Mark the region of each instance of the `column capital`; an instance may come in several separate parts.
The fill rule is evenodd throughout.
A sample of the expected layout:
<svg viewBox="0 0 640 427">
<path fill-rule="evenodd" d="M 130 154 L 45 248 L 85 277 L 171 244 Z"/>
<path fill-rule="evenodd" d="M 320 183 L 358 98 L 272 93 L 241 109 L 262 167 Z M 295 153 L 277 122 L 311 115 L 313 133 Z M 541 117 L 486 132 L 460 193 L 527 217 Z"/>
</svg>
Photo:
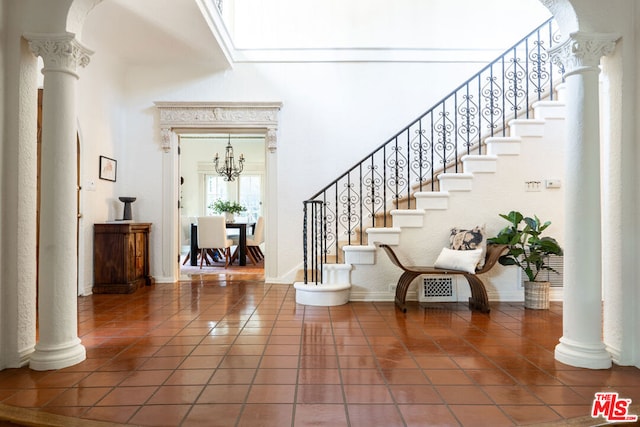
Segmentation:
<svg viewBox="0 0 640 427">
<path fill-rule="evenodd" d="M 54 71 L 65 72 L 73 75 L 77 78 L 76 72 L 78 65 L 82 67 L 86 67 L 90 60 L 90 56 L 93 52 L 85 47 L 78 41 L 73 33 L 62 33 L 58 34 L 25 34 L 25 37 L 28 41 L 31 49 L 35 55 L 43 58 L 44 66 L 43 73 L 49 71 Z"/>
<path fill-rule="evenodd" d="M 586 71 L 594 71 L 599 72 L 598 65 L 599 67 L 600 58 L 613 52 L 615 48 L 616 42 L 621 36 L 615 33 L 597 33 L 575 32 L 570 34 L 568 39 L 550 51 L 554 62 L 565 67 L 565 76 Z"/>
</svg>

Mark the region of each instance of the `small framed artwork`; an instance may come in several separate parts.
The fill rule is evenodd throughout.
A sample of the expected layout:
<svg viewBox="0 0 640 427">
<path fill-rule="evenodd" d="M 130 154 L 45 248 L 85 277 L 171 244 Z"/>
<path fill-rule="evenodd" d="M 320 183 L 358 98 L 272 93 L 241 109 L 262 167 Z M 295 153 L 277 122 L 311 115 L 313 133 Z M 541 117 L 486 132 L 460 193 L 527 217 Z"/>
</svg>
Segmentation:
<svg viewBox="0 0 640 427">
<path fill-rule="evenodd" d="M 103 156 L 99 156 L 99 178 L 101 179 L 115 182 L 116 180 L 117 161 L 113 159 Z"/>
</svg>

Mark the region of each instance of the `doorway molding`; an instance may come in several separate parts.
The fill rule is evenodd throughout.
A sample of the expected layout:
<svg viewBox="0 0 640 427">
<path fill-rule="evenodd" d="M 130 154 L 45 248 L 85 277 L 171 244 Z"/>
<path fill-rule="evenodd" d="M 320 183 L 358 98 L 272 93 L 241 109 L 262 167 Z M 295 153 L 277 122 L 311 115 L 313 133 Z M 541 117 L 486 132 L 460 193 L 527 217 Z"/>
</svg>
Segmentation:
<svg viewBox="0 0 640 427">
<path fill-rule="evenodd" d="M 179 228 L 179 211 L 178 207 L 180 182 L 179 175 L 178 139 L 179 135 L 214 132 L 235 132 L 261 134 L 265 136 L 265 190 L 264 215 L 266 224 L 274 224 L 277 219 L 277 198 L 268 196 L 278 194 L 277 177 L 277 143 L 278 113 L 282 106 L 281 102 L 160 102 L 154 102 L 159 112 L 159 121 L 160 145 L 163 152 L 162 205 L 163 216 L 161 253 L 162 275 L 155 276 L 157 282 L 176 282 L 179 278 L 179 257 L 180 251 Z M 276 281 L 278 274 L 278 258 L 277 237 L 275 227 L 265 228 L 265 251 L 268 255 L 265 259 L 265 281 Z"/>
</svg>

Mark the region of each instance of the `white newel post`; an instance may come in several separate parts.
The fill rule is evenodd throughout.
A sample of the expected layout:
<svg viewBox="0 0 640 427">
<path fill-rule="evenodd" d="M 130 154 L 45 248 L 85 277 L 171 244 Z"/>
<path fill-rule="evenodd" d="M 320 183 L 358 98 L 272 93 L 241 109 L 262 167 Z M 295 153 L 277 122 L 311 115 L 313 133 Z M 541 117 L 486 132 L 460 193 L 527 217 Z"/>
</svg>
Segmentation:
<svg viewBox="0 0 640 427">
<path fill-rule="evenodd" d="M 600 169 L 599 100 L 599 62 L 601 57 L 613 52 L 618 35 L 575 32 L 571 34 L 568 40 L 553 50 L 554 59 L 564 64 L 567 93 L 567 146 L 565 154 L 565 215 L 564 268 L 563 335 L 555 350 L 555 359 L 568 365 L 594 369 L 602 369 L 611 367 L 611 359 L 602 340 L 602 287 Z"/>
<path fill-rule="evenodd" d="M 87 66 L 91 52 L 80 45 L 72 33 L 59 34 L 35 34 L 26 36 L 33 52 L 44 59 L 43 103 L 42 110 L 41 201 L 39 255 L 39 288 L 38 307 L 39 340 L 30 359 L 30 367 L 35 370 L 61 369 L 78 363 L 86 359 L 86 352 L 78 336 L 77 313 L 77 195 L 76 98 L 77 66 Z"/>
</svg>

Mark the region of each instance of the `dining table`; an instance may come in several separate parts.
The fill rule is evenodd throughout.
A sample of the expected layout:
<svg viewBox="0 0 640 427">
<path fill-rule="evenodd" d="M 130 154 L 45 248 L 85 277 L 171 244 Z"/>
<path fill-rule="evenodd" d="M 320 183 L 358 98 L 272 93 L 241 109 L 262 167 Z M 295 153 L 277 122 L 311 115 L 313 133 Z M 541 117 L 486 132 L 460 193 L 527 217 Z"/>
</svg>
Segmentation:
<svg viewBox="0 0 640 427">
<path fill-rule="evenodd" d="M 226 222 L 226 229 L 239 229 L 238 255 L 239 266 L 246 266 L 247 242 L 247 228 L 253 229 L 255 226 L 255 222 Z M 192 222 L 191 227 L 190 264 L 192 266 L 197 266 L 197 257 L 199 250 L 197 238 L 197 224 Z"/>
</svg>

